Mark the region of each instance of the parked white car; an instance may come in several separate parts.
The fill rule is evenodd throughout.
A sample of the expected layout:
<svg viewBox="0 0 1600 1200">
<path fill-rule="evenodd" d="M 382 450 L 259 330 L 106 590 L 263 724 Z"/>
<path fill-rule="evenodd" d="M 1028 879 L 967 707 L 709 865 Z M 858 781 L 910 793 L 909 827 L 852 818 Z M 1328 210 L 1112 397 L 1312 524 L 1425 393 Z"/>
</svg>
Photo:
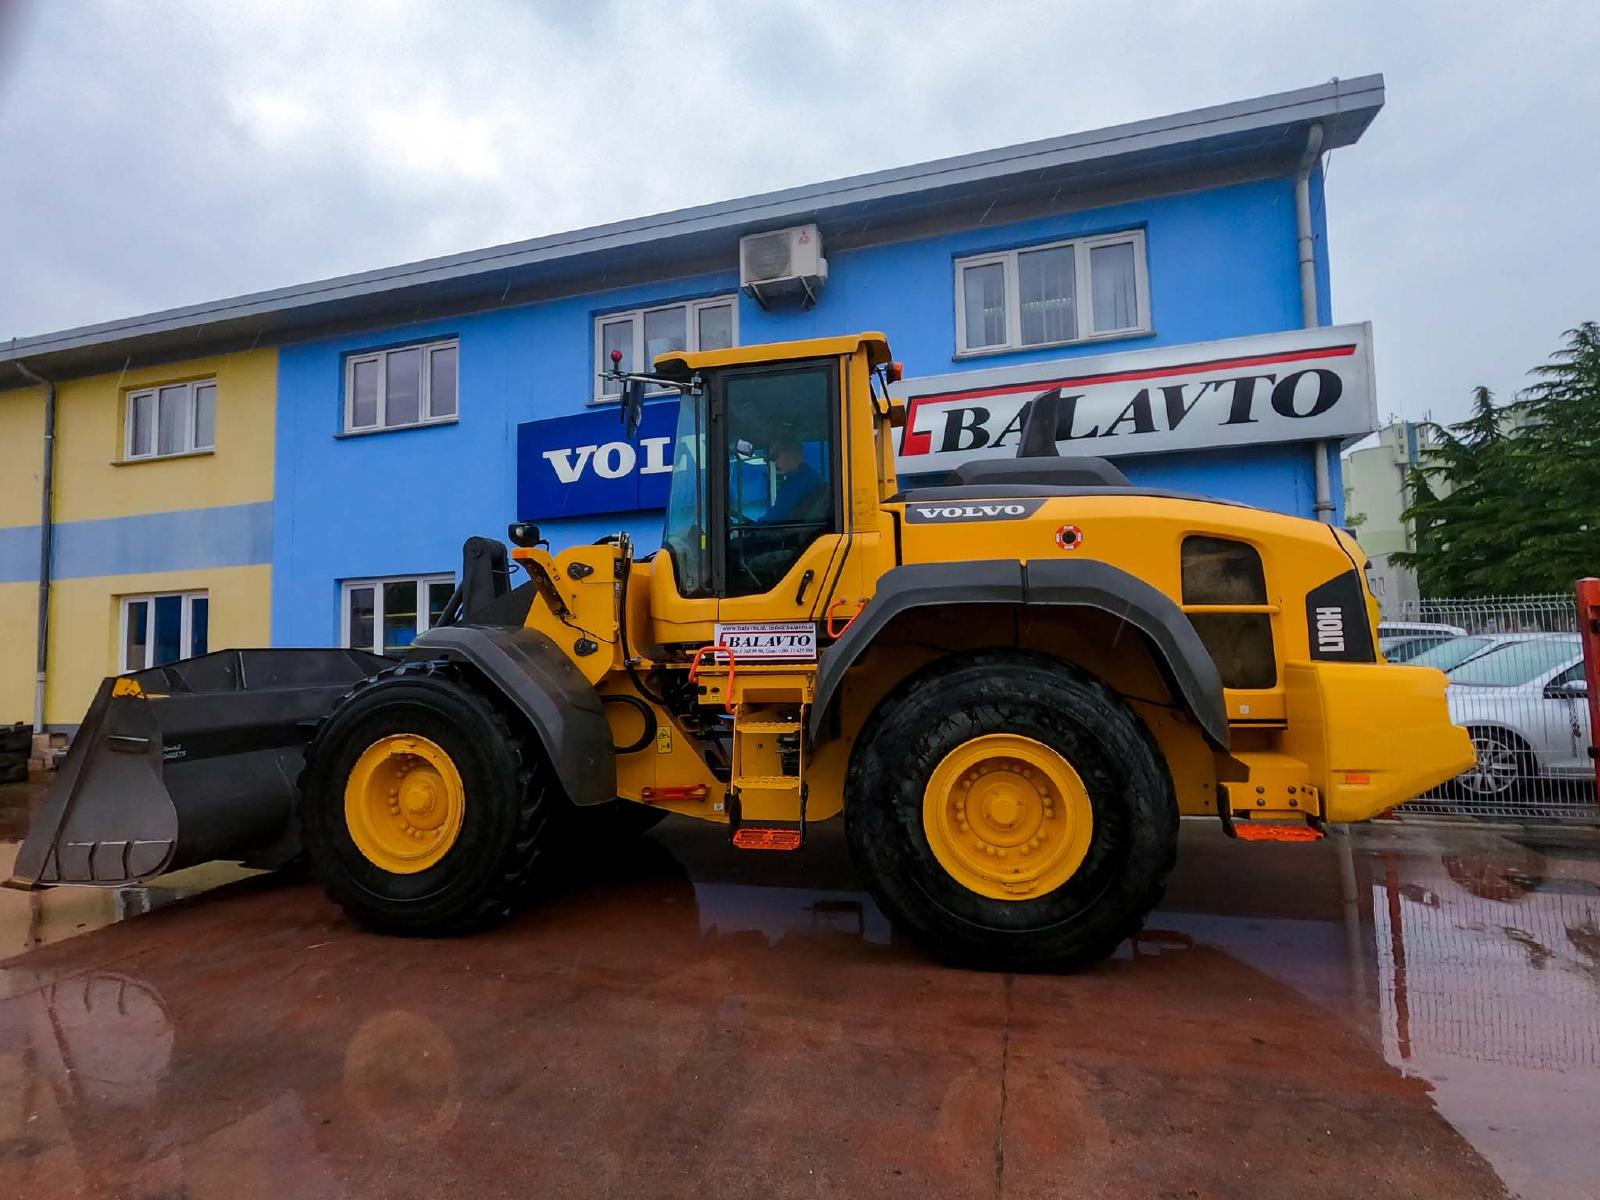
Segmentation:
<svg viewBox="0 0 1600 1200">
<path fill-rule="evenodd" d="M 1395 621 L 1380 621 L 1378 629 L 1380 650 L 1389 662 L 1407 661 L 1419 653 L 1439 644 L 1464 635 L 1468 632 L 1461 627 L 1440 623 Z"/>
<path fill-rule="evenodd" d="M 1404 659 L 1407 665 L 1432 667 L 1449 673 L 1473 658 L 1509 643 L 1532 640 L 1549 634 L 1471 634 L 1450 638 Z M 1391 657 L 1388 661 L 1397 661 Z"/>
<path fill-rule="evenodd" d="M 1519 793 L 1535 780 L 1584 780 L 1593 787 L 1595 766 L 1587 751 L 1593 743 L 1580 639 L 1576 634 L 1511 635 L 1447 672 L 1450 682 L 1447 692 L 1452 721 L 1470 730 L 1478 761 L 1475 767 L 1457 778 L 1456 785 L 1472 798 L 1503 801 Z"/>
</svg>

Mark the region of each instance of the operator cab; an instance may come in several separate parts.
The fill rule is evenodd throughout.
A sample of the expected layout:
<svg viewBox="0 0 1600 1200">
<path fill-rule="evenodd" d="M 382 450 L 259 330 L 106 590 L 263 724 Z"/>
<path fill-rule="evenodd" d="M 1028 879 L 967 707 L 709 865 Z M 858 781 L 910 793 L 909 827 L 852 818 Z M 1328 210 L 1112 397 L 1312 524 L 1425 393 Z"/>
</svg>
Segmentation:
<svg viewBox="0 0 1600 1200">
<path fill-rule="evenodd" d="M 873 391 L 871 376 L 888 362 L 888 347 L 881 335 L 868 335 L 660 356 L 650 376 L 615 374 L 624 380 L 674 388 L 680 396 L 671 485 L 660 554 L 651 575 L 652 612 L 662 644 L 706 642 L 714 636 L 705 623 L 819 619 L 824 598 L 835 600 L 847 559 L 861 559 L 853 570 L 862 571 L 870 554 L 859 527 L 864 519 L 876 523 L 878 485 L 876 422 L 887 423 L 888 408 L 862 402 Z M 860 491 L 864 509 L 852 523 L 850 479 L 874 481 Z M 623 422 L 630 425 L 629 400 L 644 390 L 623 384 Z"/>
<path fill-rule="evenodd" d="M 671 490 L 662 543 L 672 556 L 681 596 L 742 596 L 766 592 L 781 582 L 809 546 L 823 534 L 837 532 L 839 511 L 836 461 L 837 367 L 831 359 L 770 367 L 728 368 L 708 373 L 701 391 L 682 396 Z"/>
</svg>

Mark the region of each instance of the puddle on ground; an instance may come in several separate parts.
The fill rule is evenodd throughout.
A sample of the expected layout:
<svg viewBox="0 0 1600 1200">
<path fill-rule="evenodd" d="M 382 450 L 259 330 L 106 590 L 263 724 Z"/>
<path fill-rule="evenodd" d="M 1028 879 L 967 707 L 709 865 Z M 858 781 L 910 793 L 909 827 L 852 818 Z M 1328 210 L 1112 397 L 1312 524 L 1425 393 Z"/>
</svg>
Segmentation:
<svg viewBox="0 0 1600 1200">
<path fill-rule="evenodd" d="M 233 864 L 213 863 L 175 872 L 149 884 L 117 888 L 66 887 L 26 892 L 0 886 L 0 962 L 40 945 L 61 940 L 144 913 L 207 890 L 259 873 Z M 30 813 L 44 793 L 43 784 L 0 785 L 0 882 L 11 876 Z"/>
<path fill-rule="evenodd" d="M 1512 1191 L 1531 1200 L 1592 1195 L 1597 1151 L 1591 1128 L 1600 1099 L 1600 841 L 1587 834 L 1522 840 L 1468 829 L 1372 829 L 1313 848 L 1264 855 L 1220 842 L 1210 829 L 1188 830 L 1178 872 L 1193 886 L 1153 915 L 1148 928 L 1117 957 L 1193 957 L 1200 969 L 1212 950 L 1294 989 L 1322 1013 L 1365 1030 L 1394 1068 L 1429 1082 L 1437 1110 L 1489 1161 Z M 886 918 L 855 880 L 838 832 L 821 829 L 803 856 L 777 863 L 738 856 L 715 831 L 676 825 L 642 844 L 622 877 L 595 882 L 620 910 L 647 912 L 652 897 L 674 906 L 686 937 L 707 940 L 754 935 L 799 954 L 843 939 L 880 947 L 899 945 Z M 149 1058 L 120 1075 L 108 1066 L 89 1073 L 104 1087 L 132 1099 L 173 1051 L 159 992 L 133 975 L 104 974 L 56 983 L 37 1002 L 53 1004 L 50 1037 L 69 1040 L 79 1061 L 94 1059 L 102 1039 L 138 1044 Z M 253 874 L 235 866 L 214 864 L 167 876 L 152 885 L 119 889 L 0 890 L 0 960 Z M 461 1100 L 451 1091 L 427 1092 L 449 1046 L 386 1010 L 363 1025 L 344 1068 L 365 1116 L 386 1130 L 396 1121 L 384 1105 L 390 1091 L 426 1092 L 442 1129 L 451 1124 Z M 391 1044 L 422 1045 L 427 1064 L 414 1081 L 392 1078 Z M 0 842 L 0 877 L 9 874 L 18 846 Z M 1243 889 L 1239 873 L 1247 858 L 1253 885 Z"/>
<path fill-rule="evenodd" d="M 1507 841 L 1503 850 L 1422 856 L 1379 852 L 1372 859 L 1371 905 L 1377 986 L 1376 1012 L 1384 1054 L 1392 1064 L 1431 1083 L 1436 1107 L 1492 1163 L 1513 1193 L 1529 1199 L 1595 1195 L 1594 1113 L 1600 1108 L 1600 869 L 1589 842 L 1579 840 L 1571 847 L 1523 847 Z"/>
<path fill-rule="evenodd" d="M 891 925 L 870 897 L 864 893 L 707 882 L 694 884 L 701 935 L 710 936 L 753 931 L 762 934 L 772 946 L 788 934 L 835 934 L 856 938 L 874 945 L 889 945 L 892 940 Z"/>
</svg>

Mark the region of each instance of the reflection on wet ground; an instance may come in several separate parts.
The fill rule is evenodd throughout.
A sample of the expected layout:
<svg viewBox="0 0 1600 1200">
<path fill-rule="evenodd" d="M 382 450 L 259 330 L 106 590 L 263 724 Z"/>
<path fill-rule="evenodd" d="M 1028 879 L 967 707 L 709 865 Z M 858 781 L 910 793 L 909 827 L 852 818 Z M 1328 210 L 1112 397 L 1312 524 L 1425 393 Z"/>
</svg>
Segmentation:
<svg viewBox="0 0 1600 1200">
<path fill-rule="evenodd" d="M 29 893 L 0 888 L 0 961 L 42 944 L 57 941 L 153 910 L 204 891 L 257 874 L 231 864 L 207 864 L 165 876 L 151 884 L 113 889 L 62 888 Z M 0 785 L 0 881 L 10 877 L 29 816 L 43 795 L 43 784 Z"/>
<path fill-rule="evenodd" d="M 1593 1196 L 1600 1165 L 1592 1127 L 1600 1083 L 1600 858 L 1593 839 L 1457 829 L 1373 827 L 1308 848 L 1229 844 L 1209 825 L 1186 826 L 1179 870 L 1151 927 L 1110 962 L 1074 977 L 985 975 L 943 968 L 897 938 L 854 876 L 835 826 L 820 826 L 800 856 L 737 856 L 710 827 L 670 823 L 634 849 L 570 867 L 573 880 L 506 928 L 458 942 L 381 939 L 351 928 L 311 885 L 264 876 L 0 964 L 0 1176 L 14 1195 L 164 1197 L 704 1195 L 1064 1196 L 1501 1196 Z"/>
</svg>

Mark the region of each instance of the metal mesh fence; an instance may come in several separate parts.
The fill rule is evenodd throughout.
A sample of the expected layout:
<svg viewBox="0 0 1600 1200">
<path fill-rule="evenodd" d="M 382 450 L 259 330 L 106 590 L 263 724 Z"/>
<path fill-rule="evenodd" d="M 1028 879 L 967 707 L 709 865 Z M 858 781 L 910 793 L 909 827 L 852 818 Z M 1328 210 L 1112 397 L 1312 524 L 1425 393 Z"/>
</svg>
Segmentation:
<svg viewBox="0 0 1600 1200">
<path fill-rule="evenodd" d="M 1472 1060 L 1545 1070 L 1569 1070 L 1600 1065 L 1600 1007 L 1593 1002 L 1600 979 L 1600 895 L 1583 868 L 1528 848 L 1481 854 L 1462 852 L 1431 860 L 1385 858 L 1383 875 L 1373 883 L 1373 910 L 1385 1050 L 1392 1062 L 1418 1064 L 1452 1074 L 1448 1060 Z"/>
<path fill-rule="evenodd" d="M 1475 769 L 1403 806 L 1400 811 L 1497 819 L 1595 822 L 1600 817 L 1593 762 L 1588 751 L 1593 742 L 1574 599 L 1563 595 L 1528 595 L 1422 601 L 1390 607 L 1379 626 L 1382 648 L 1389 661 L 1437 667 L 1449 675 L 1451 719 L 1471 731 L 1479 759 Z"/>
</svg>

